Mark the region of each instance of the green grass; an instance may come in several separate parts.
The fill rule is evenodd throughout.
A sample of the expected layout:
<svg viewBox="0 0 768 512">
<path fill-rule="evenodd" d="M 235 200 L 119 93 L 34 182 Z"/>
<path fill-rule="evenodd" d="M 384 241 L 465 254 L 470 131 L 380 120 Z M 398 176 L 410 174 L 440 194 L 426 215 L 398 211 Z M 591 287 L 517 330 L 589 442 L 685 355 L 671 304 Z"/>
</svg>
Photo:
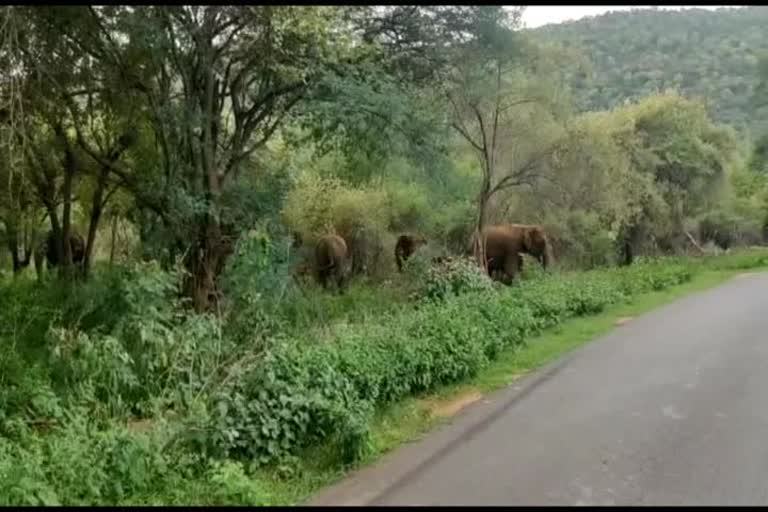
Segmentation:
<svg viewBox="0 0 768 512">
<path fill-rule="evenodd" d="M 320 489 L 341 479 L 352 469 L 369 464 L 405 443 L 422 437 L 438 424 L 449 420 L 432 414 L 429 404 L 435 401 L 448 401 L 471 390 L 477 390 L 484 394 L 492 392 L 510 384 L 514 380 L 559 358 L 613 329 L 618 319 L 624 317 L 635 317 L 687 295 L 711 288 L 745 271 L 737 268 L 714 270 L 703 270 L 696 273 L 690 282 L 667 290 L 644 294 L 627 303 L 614 306 L 597 315 L 570 319 L 528 340 L 524 346 L 505 351 L 487 368 L 471 379 L 457 385 L 447 386 L 431 394 L 407 399 L 385 409 L 378 414 L 372 430 L 372 448 L 367 456 L 355 466 L 344 469 L 329 469 L 323 465 L 322 458 L 314 458 L 316 465 L 303 467 L 295 477 L 287 479 L 277 479 L 272 475 L 263 474 L 256 477 L 269 480 L 274 504 L 291 505 L 303 502 Z"/>
<path fill-rule="evenodd" d="M 152 437 L 123 432 L 119 418 L 110 416 L 108 425 L 94 438 L 84 415 L 45 436 L 31 431 L 8 431 L 24 440 L 27 452 L 18 452 L 19 443 L 0 443 L 1 458 L 19 463 L 0 464 L 0 473 L 14 486 L 13 476 L 28 475 L 24 481 L 39 482 L 37 487 L 24 490 L 27 502 L 34 504 L 38 486 L 63 502 L 75 500 L 121 504 L 182 504 L 186 503 L 291 505 L 300 503 L 322 488 L 341 479 L 353 469 L 374 462 L 383 455 L 430 432 L 439 423 L 449 420 L 435 414 L 437 406 L 465 403 L 456 399 L 470 392 L 476 397 L 508 385 L 515 379 L 550 362 L 612 329 L 618 317 L 633 317 L 692 292 L 709 288 L 739 273 L 768 265 L 768 253 L 748 251 L 714 258 L 678 258 L 629 272 L 608 270 L 590 274 L 567 273 L 527 284 L 496 299 L 489 295 L 481 305 L 466 296 L 431 308 L 422 316 L 402 301 L 402 289 L 395 283 L 382 292 L 361 283 L 346 296 L 308 297 L 324 313 L 331 313 L 329 341 L 340 340 L 337 352 L 320 350 L 319 335 L 309 347 L 312 357 L 297 358 L 311 371 L 323 370 L 306 381 L 279 380 L 295 386 L 299 397 L 314 389 L 316 375 L 329 375 L 321 384 L 333 394 L 350 368 L 366 378 L 382 374 L 390 386 L 412 375 L 403 373 L 392 376 L 387 370 L 401 361 L 384 352 L 386 364 L 368 354 L 399 341 L 401 350 L 419 342 L 428 354 L 432 345 L 457 348 L 476 347 L 479 341 L 493 341 L 477 333 L 497 333 L 502 324 L 512 329 L 531 321 L 528 303 L 536 308 L 536 318 L 561 323 L 523 341 L 524 334 L 498 347 L 511 347 L 489 358 L 468 357 L 459 351 L 455 361 L 446 357 L 428 368 L 446 377 L 432 385 L 412 389 L 430 389 L 418 395 L 396 391 L 363 415 L 367 435 L 359 443 L 359 459 L 342 457 L 336 441 L 311 443 L 260 469 L 247 457 L 223 461 L 200 457 L 195 444 L 174 446 L 148 467 L 155 472 L 133 484 L 124 476 L 134 470 L 135 463 L 179 433 L 196 433 L 197 424 L 169 422 L 169 430 L 158 429 Z M 134 302 L 119 300 L 127 294 L 143 304 L 162 305 L 164 298 L 158 279 L 142 271 L 139 277 L 96 280 L 71 297 L 62 308 L 58 289 L 21 282 L 8 283 L 4 301 L 6 331 L 0 327 L 0 338 L 26 348 L 45 339 L 42 334 L 52 322 L 67 327 L 76 319 L 96 328 L 112 325 Z M 0 395 L 9 404 L 21 408 L 34 397 L 39 403 L 31 418 L 54 416 L 65 401 L 53 393 L 53 376 L 40 365 L 39 372 L 18 380 L 22 392 Z M 173 334 L 196 354 L 211 347 L 204 343 L 214 338 L 204 324 L 181 325 Z M 436 329 L 412 332 L 376 317 L 377 307 Z M 13 348 L 5 364 L 0 351 L 0 365 L 21 375 L 27 374 L 22 356 Z M 99 366 L 109 370 L 105 375 L 120 375 L 120 362 L 99 351 Z M 37 319 L 30 328 L 7 331 L 14 320 L 23 316 Z M 627 294 L 605 295 L 625 281 L 632 288 Z M 638 291 L 659 285 L 673 287 L 664 291 L 644 294 Z M 439 373 L 458 360 L 457 374 Z M 564 302 L 550 299 L 562 292 L 569 298 Z M 692 280 L 678 286 L 680 274 Z M 339 354 L 345 357 L 346 365 L 335 362 Z M 508 298 L 522 297 L 524 307 Z M 301 351 L 283 353 L 289 360 Z M 231 422 L 234 429 L 248 422 Z M 122 489 L 123 480 L 134 487 Z M 264 390 L 258 380 L 253 389 Z M 93 347 L 103 346 L 95 337 Z M 342 460 L 358 460 L 344 466 Z M 113 455 L 102 458 L 100 450 Z M 342 433 L 349 426 L 340 422 Z M 473 366 L 469 372 L 460 364 Z M 417 356 L 406 351 L 405 358 Z M 364 384 L 357 389 L 368 392 Z M 0 422 L 2 427 L 15 424 Z"/>
</svg>

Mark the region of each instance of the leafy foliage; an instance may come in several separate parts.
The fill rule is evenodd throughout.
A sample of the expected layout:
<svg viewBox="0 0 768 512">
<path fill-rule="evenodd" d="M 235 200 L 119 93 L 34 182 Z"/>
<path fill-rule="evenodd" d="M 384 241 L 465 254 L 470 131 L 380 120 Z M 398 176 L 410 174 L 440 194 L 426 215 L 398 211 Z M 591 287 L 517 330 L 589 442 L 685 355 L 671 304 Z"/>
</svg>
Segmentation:
<svg viewBox="0 0 768 512">
<path fill-rule="evenodd" d="M 346 331 L 335 339 L 307 348 L 290 343 L 272 348 L 265 359 L 248 368 L 215 396 L 209 407 L 211 415 L 207 428 L 212 434 L 210 441 L 219 453 L 265 464 L 295 456 L 304 448 L 326 442 L 333 444 L 339 459 L 348 462 L 365 453 L 368 424 L 374 407 L 471 376 L 486 365 L 505 347 L 522 343 L 527 336 L 572 316 L 595 314 L 608 305 L 647 291 L 664 289 L 689 280 L 693 274 L 687 267 L 664 264 L 649 264 L 618 270 L 598 271 L 532 280 L 517 288 L 499 293 L 487 289 L 448 296 L 442 301 L 425 304 L 415 311 Z"/>
<path fill-rule="evenodd" d="M 594 314 L 643 292 L 675 286 L 706 268 L 748 268 L 767 264 L 764 251 L 732 251 L 716 257 L 651 259 L 660 252 L 684 253 L 686 239 L 704 250 L 762 243 L 768 230 L 767 144 L 757 128 L 764 120 L 764 67 L 758 59 L 757 22 L 764 10 L 689 12 L 693 30 L 675 13 L 618 14 L 528 33 L 518 30 L 521 9 L 498 6 L 108 6 L 10 7 L 0 8 L 0 63 L 7 72 L 0 85 L 0 233 L 11 273 L 0 272 L 0 503 L 10 505 L 275 504 L 281 478 L 294 478 L 310 465 L 337 468 L 361 459 L 371 447 L 370 426 L 383 406 L 474 376 L 506 349 L 520 346 L 533 334 L 573 316 Z M 554 270 L 546 273 L 532 260 L 511 289 L 496 284 L 464 255 L 479 218 L 483 222 L 543 223 L 556 251 Z M 343 295 L 327 294 L 310 283 L 313 241 L 331 231 L 346 238 L 354 274 Z M 396 274 L 393 259 L 395 239 L 408 232 L 427 240 Z M 29 279 L 29 262 L 50 248 L 61 262 L 56 278 L 41 271 L 36 283 Z M 714 121 L 736 122 L 749 100 L 752 139 Z M 79 267 L 71 260 L 67 232 L 86 237 L 86 253 Z M 633 248 L 639 265 L 615 269 L 616 248 Z M 585 26 L 596 75 L 573 43 Z M 666 73 L 682 71 L 678 91 L 667 91 Z M 652 24 L 647 35 L 625 24 Z M 51 229 L 52 248 L 39 243 Z"/>
<path fill-rule="evenodd" d="M 469 293 L 492 290 L 492 283 L 486 274 L 479 269 L 475 262 L 468 258 L 458 258 L 449 260 L 439 265 L 431 265 L 426 269 L 423 287 L 421 295 L 427 299 L 440 300 Z"/>
<path fill-rule="evenodd" d="M 753 93 L 758 85 L 757 65 L 762 53 L 768 49 L 762 28 L 768 20 L 768 10 L 761 6 L 749 6 L 744 8 L 708 10 L 698 9 L 671 11 L 640 9 L 628 12 L 616 12 L 557 25 L 550 25 L 531 31 L 537 39 L 562 42 L 579 47 L 590 57 L 594 68 L 591 76 L 579 70 L 573 70 L 571 81 L 579 107 L 584 110 L 603 110 L 619 106 L 627 99 L 634 100 L 669 89 L 676 89 L 686 96 L 706 98 L 716 120 L 759 135 L 768 132 L 768 105 L 753 109 Z"/>
</svg>

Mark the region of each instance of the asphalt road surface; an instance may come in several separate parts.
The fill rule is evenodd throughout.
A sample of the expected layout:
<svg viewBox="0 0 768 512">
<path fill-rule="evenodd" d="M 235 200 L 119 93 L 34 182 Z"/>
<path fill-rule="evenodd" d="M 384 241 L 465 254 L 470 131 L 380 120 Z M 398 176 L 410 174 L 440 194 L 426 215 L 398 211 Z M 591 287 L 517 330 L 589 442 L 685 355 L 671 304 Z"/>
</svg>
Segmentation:
<svg viewBox="0 0 768 512">
<path fill-rule="evenodd" d="M 553 365 L 465 409 L 447 425 L 315 496 L 309 503 L 320 505 L 768 505 L 768 274 L 748 274 L 737 277 L 718 288 L 693 295 L 632 320 Z"/>
</svg>

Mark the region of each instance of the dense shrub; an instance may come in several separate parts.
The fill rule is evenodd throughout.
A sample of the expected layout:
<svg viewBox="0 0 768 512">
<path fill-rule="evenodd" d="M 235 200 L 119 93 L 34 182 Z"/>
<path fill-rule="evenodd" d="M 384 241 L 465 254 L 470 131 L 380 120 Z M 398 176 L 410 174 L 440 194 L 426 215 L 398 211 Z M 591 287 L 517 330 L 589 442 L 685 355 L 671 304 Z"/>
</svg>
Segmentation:
<svg viewBox="0 0 768 512">
<path fill-rule="evenodd" d="M 552 230 L 558 255 L 567 255 L 567 262 L 578 268 L 590 269 L 614 263 L 615 258 L 614 254 L 615 234 L 606 229 L 606 224 L 595 212 L 574 211 L 568 215 L 564 226 Z"/>
<path fill-rule="evenodd" d="M 759 218 L 746 218 L 728 211 L 718 210 L 707 214 L 700 219 L 698 226 L 699 236 L 702 242 L 712 242 L 720 248 L 725 250 L 738 245 L 750 245 L 762 242 L 762 236 Z"/>
<path fill-rule="evenodd" d="M 295 456 L 301 449 L 332 440 L 338 448 L 338 455 L 346 460 L 360 455 L 365 447 L 370 414 L 377 406 L 472 376 L 490 362 L 505 347 L 521 343 L 531 334 L 558 323 L 569 317 L 597 313 L 607 306 L 643 292 L 663 289 L 689 280 L 693 274 L 686 266 L 651 263 L 627 268 L 548 276 L 498 291 L 479 286 L 454 289 L 451 279 L 434 286 L 435 295 L 443 300 L 425 302 L 417 309 L 347 330 L 328 342 L 298 349 L 295 343 L 272 347 L 265 361 L 257 361 L 220 390 L 210 403 L 209 442 L 220 456 L 241 457 L 261 463 L 271 463 Z M 469 270 L 460 263 L 458 274 Z"/>
<path fill-rule="evenodd" d="M 701 268 L 747 268 L 768 264 L 766 252 L 736 251 L 720 257 L 643 260 L 633 267 L 543 275 L 534 263 L 523 281 L 511 287 L 466 285 L 463 272 L 478 272 L 459 263 L 452 278 L 464 285 L 440 284 L 437 292 L 393 309 L 379 308 L 375 294 L 361 307 L 375 313 L 358 323 L 347 323 L 327 331 L 322 339 L 290 330 L 250 349 L 244 332 L 237 345 L 219 331 L 219 323 L 213 318 L 187 314 L 174 303 L 174 275 L 165 275 L 149 265 L 111 278 L 120 292 L 108 295 L 100 285 L 74 292 L 81 297 L 112 297 L 122 317 L 105 322 L 111 329 L 84 328 L 73 302 L 66 316 L 39 313 L 50 325 L 45 343 L 51 358 L 30 366 L 15 348 L 19 339 L 4 333 L 0 355 L 0 505 L 80 504 L 270 504 L 275 500 L 251 471 L 272 463 L 289 470 L 310 450 L 321 448 L 325 462 L 351 462 L 369 450 L 369 430 L 375 412 L 384 405 L 472 377 L 507 349 L 524 343 L 533 335 L 568 318 L 593 314 L 635 295 L 685 282 Z M 332 297 L 336 306 L 349 313 L 360 294 L 353 290 L 350 297 Z M 148 428 L 125 427 L 136 423 L 128 413 L 149 415 Z M 86 312 L 100 310 L 92 299 L 79 300 Z M 41 287 L 36 293 L 43 299 L 54 291 Z M 265 337 L 254 332 L 256 342 Z"/>
<path fill-rule="evenodd" d="M 468 293 L 493 289 L 493 283 L 471 258 L 454 258 L 438 264 L 421 265 L 423 281 L 421 296 L 431 299 L 444 299 L 450 296 L 460 295 Z M 414 266 L 420 259 L 414 258 Z"/>
<path fill-rule="evenodd" d="M 187 451 L 172 443 L 173 433 L 162 426 L 148 432 L 137 432 L 116 424 L 95 425 L 80 415 L 74 415 L 66 423 L 42 436 L 26 428 L 17 439 L 9 440 L 0 435 L 0 506 L 34 505 L 149 505 L 196 504 L 219 505 L 269 505 L 269 495 L 253 480 L 247 477 L 241 465 L 230 461 L 213 461 Z"/>
<path fill-rule="evenodd" d="M 0 365 L 4 371 L 0 383 L 4 384 L 0 398 L 7 406 L 6 411 L 18 409 L 18 403 L 39 395 L 40 409 L 44 409 L 42 403 L 53 403 L 45 397 L 48 392 L 70 404 L 88 405 L 92 411 L 111 416 L 146 413 L 156 406 L 183 406 L 213 380 L 226 359 L 235 356 L 233 339 L 223 336 L 219 320 L 209 315 L 196 315 L 186 312 L 178 300 L 178 276 L 161 270 L 157 265 L 140 264 L 132 268 L 100 273 L 87 283 L 67 289 L 56 283 L 15 283 L 8 285 L 0 296 L 5 306 L 0 324 Z"/>
<path fill-rule="evenodd" d="M 305 173 L 288 195 L 283 210 L 283 215 L 288 226 L 300 234 L 304 243 L 311 248 L 319 235 L 336 232 L 345 238 L 351 256 L 353 273 L 375 273 L 388 258 L 389 254 L 383 247 L 392 247 L 393 243 L 384 243 L 388 235 L 387 229 L 393 214 L 392 205 L 386 192 L 380 186 L 356 187 L 348 187 L 336 178 L 325 178 Z"/>
</svg>

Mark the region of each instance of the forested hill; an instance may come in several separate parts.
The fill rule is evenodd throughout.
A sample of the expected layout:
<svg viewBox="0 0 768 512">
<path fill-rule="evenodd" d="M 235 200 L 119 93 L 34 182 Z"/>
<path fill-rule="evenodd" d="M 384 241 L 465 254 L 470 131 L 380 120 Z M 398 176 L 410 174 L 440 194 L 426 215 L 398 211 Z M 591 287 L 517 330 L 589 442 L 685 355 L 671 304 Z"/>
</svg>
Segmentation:
<svg viewBox="0 0 768 512">
<path fill-rule="evenodd" d="M 592 77 L 573 76 L 573 84 L 578 105 L 586 110 L 611 108 L 628 98 L 634 98 L 668 88 L 676 88 L 686 96 L 699 95 L 706 98 L 716 119 L 739 128 L 748 127 L 753 134 L 768 132 L 768 107 L 755 111 L 751 103 L 753 88 L 757 81 L 757 58 L 768 49 L 768 6 L 744 7 L 713 10 L 687 9 L 682 11 L 638 10 L 611 13 L 556 25 L 549 25 L 532 30 L 535 36 L 582 47 L 592 64 Z"/>
</svg>

